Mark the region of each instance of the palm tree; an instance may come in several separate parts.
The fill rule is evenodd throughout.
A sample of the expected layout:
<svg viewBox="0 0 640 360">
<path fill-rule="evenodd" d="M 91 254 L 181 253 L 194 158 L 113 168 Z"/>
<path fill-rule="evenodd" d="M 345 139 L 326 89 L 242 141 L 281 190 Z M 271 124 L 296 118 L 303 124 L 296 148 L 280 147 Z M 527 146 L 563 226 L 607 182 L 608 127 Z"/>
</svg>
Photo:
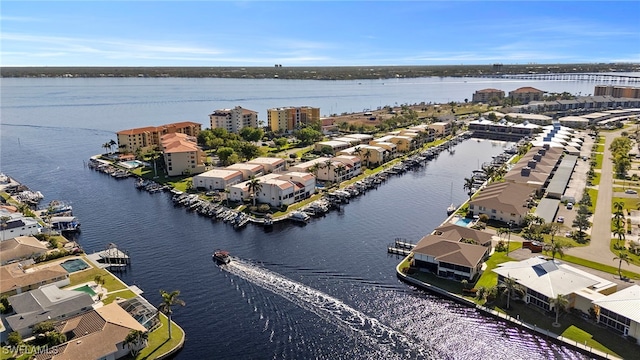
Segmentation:
<svg viewBox="0 0 640 360">
<path fill-rule="evenodd" d="M 622 252 L 619 252 L 618 256 L 614 257 L 613 260 L 619 260 L 619 264 L 618 271 L 620 279 L 624 279 L 623 278 L 621 274 L 621 265 L 623 261 L 627 263 L 628 266 L 629 264 L 629 260 L 630 258 L 628 253 L 624 252 L 620 251 Z"/>
<path fill-rule="evenodd" d="M 365 159 L 367 164 L 367 168 L 369 168 L 370 164 L 370 158 L 372 154 L 371 150 L 370 149 L 366 149 L 363 155 L 364 159 Z"/>
<path fill-rule="evenodd" d="M 308 172 L 313 174 L 316 178 L 317 177 L 318 171 L 320 167 L 320 164 L 316 163 L 314 165 L 310 166 L 307 170 Z"/>
<path fill-rule="evenodd" d="M 130 351 L 131 356 L 135 358 L 139 353 L 141 348 L 145 347 L 147 344 L 148 336 L 148 332 L 146 331 L 135 330 L 131 330 L 126 337 L 124 343 L 126 344 Z"/>
<path fill-rule="evenodd" d="M 360 146 L 356 146 L 354 149 L 353 153 L 354 153 L 359 157 L 361 158 L 362 156 L 362 150 Z"/>
<path fill-rule="evenodd" d="M 613 207 L 614 205 L 614 222 L 616 226 L 620 226 L 621 223 L 624 222 L 624 211 L 623 213 L 625 203 L 621 201 L 617 201 L 619 202 L 614 202 Z"/>
<path fill-rule="evenodd" d="M 337 178 L 336 180 L 340 179 L 339 183 L 340 182 L 343 180 L 342 177 L 346 171 L 346 169 L 345 165 L 341 164 L 338 164 L 334 169 L 335 174 L 336 172 Z"/>
<path fill-rule="evenodd" d="M 554 298 L 549 298 L 549 303 L 554 307 L 556 315 L 555 321 L 552 325 L 555 327 L 561 326 L 560 325 L 558 321 L 559 315 L 561 309 L 564 310 L 569 305 L 569 301 L 565 296 L 561 294 L 556 294 L 558 295 Z"/>
<path fill-rule="evenodd" d="M 324 169 L 326 169 L 327 179 L 327 180 L 329 179 L 329 175 L 332 164 L 333 166 L 333 161 L 330 159 L 328 159 L 324 161 Z"/>
<path fill-rule="evenodd" d="M 464 182 L 463 189 L 466 190 L 469 197 L 469 200 L 471 200 L 471 197 L 473 194 L 472 190 L 474 186 L 474 180 L 471 178 L 464 178 Z"/>
<path fill-rule="evenodd" d="M 256 204 L 256 195 L 262 188 L 262 184 L 260 183 L 260 179 L 256 178 L 254 177 L 256 176 L 251 176 L 249 181 L 247 185 L 249 191 L 252 195 L 253 202 L 253 206 L 257 205 Z"/>
<path fill-rule="evenodd" d="M 170 340 L 172 336 L 171 333 L 171 322 L 172 312 L 171 306 L 178 305 L 185 306 L 185 302 L 178 298 L 180 291 L 176 290 L 169 293 L 164 290 L 159 290 L 162 298 L 162 303 L 157 308 L 168 317 L 168 336 Z"/>
<path fill-rule="evenodd" d="M 105 149 L 106 153 L 108 153 L 110 148 L 111 148 L 111 146 L 109 142 L 107 142 L 102 144 L 102 148 Z"/>
<path fill-rule="evenodd" d="M 518 283 L 516 279 L 515 279 L 508 276 L 503 279 L 501 284 L 498 286 L 502 296 L 507 296 L 506 308 L 509 309 L 510 307 L 510 300 L 512 295 L 517 295 L 524 296 L 527 290 L 523 286 Z"/>
<path fill-rule="evenodd" d="M 615 224 L 614 226 L 613 235 L 618 237 L 618 243 L 623 240 L 625 239 L 626 231 L 624 227 L 624 221 L 622 221 L 622 224 Z"/>
<path fill-rule="evenodd" d="M 117 145 L 117 142 L 112 139 L 111 139 L 108 144 L 109 144 L 109 149 L 112 153 L 113 152 L 112 148 Z"/>
<path fill-rule="evenodd" d="M 558 241 L 558 242 L 553 241 L 549 244 L 545 244 L 543 248 L 545 251 L 553 253 L 552 254 L 552 260 L 556 260 L 555 259 L 556 254 L 563 258 L 564 254 L 564 250 L 568 247 L 567 245 L 563 243 Z"/>
<path fill-rule="evenodd" d="M 5 240 L 4 236 L 5 238 L 4 232 L 8 225 L 7 224 L 10 219 L 11 221 L 11 217 L 7 216 L 1 216 L 0 219 L 0 225 L 2 229 L 3 239 L 2 237 L 3 242 Z"/>
</svg>

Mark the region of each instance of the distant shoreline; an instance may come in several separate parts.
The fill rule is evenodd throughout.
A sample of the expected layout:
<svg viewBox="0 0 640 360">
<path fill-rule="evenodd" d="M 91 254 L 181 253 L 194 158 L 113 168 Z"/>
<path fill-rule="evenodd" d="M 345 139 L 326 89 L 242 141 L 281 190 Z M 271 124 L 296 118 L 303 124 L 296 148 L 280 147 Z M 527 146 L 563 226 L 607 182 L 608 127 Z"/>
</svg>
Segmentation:
<svg viewBox="0 0 640 360">
<path fill-rule="evenodd" d="M 318 80 L 353 80 L 430 77 L 474 77 L 493 76 L 503 74 L 522 74 L 533 73 L 537 74 L 556 73 L 585 73 L 640 72 L 640 63 L 588 63 L 586 64 L 527 64 L 519 65 L 503 64 L 481 65 L 442 65 L 420 66 L 339 66 L 295 67 L 278 66 L 268 67 L 71 67 L 1 67 L 0 77 L 5 78 L 79 77 L 84 78 L 117 77 L 147 77 L 186 78 L 283 79 Z"/>
</svg>

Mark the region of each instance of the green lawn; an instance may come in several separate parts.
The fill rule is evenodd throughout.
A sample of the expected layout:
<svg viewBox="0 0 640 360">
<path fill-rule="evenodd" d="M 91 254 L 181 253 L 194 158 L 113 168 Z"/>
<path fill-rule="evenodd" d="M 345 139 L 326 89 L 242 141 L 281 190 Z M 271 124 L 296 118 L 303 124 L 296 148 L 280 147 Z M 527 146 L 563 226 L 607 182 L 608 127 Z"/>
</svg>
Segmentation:
<svg viewBox="0 0 640 360">
<path fill-rule="evenodd" d="M 104 286 L 109 292 L 119 290 L 126 289 L 126 286 L 121 282 L 113 275 L 107 271 L 103 269 L 95 268 L 96 267 L 89 269 L 70 274 L 70 286 L 78 285 L 86 282 L 93 281 L 96 276 L 100 275 L 105 281 Z M 84 260 L 87 264 L 91 264 L 91 262 L 85 258 Z"/>
<path fill-rule="evenodd" d="M 640 266 L 640 255 L 636 255 L 627 251 L 624 251 L 628 254 L 629 258 L 629 263 L 633 264 L 638 265 Z M 610 248 L 611 252 L 614 256 L 618 256 L 620 252 L 620 250 L 615 250 L 613 246 L 619 242 L 618 238 L 612 238 L 610 244 Z M 624 269 L 627 264 L 623 260 L 621 268 Z M 619 260 L 615 260 L 616 265 L 618 261 Z"/>
<path fill-rule="evenodd" d="M 595 212 L 597 202 L 598 194 L 598 190 L 591 188 L 589 188 L 588 191 L 592 204 L 592 206 L 588 208 L 592 213 Z"/>
<path fill-rule="evenodd" d="M 105 296 L 102 300 L 105 305 L 109 304 L 115 300 L 118 297 L 126 299 L 130 299 L 135 297 L 136 295 L 133 291 L 129 290 L 124 290 L 126 291 L 120 291 L 115 293 L 109 294 L 106 298 Z"/>
<path fill-rule="evenodd" d="M 604 153 L 605 150 L 604 145 L 605 144 L 601 144 L 597 145 L 597 147 L 596 152 L 600 153 Z"/>
<path fill-rule="evenodd" d="M 164 314 L 160 313 L 159 315 L 162 326 L 160 326 L 150 333 L 148 339 L 148 344 L 138 355 L 135 359 L 140 360 L 153 359 L 169 351 L 179 344 L 181 340 L 185 337 L 185 332 L 172 321 L 172 338 L 168 340 L 168 328 L 167 330 L 168 319 Z"/>
<path fill-rule="evenodd" d="M 599 153 L 595 156 L 596 164 L 595 168 L 597 169 L 601 169 L 602 168 L 603 158 L 603 154 Z"/>
<path fill-rule="evenodd" d="M 638 206 L 640 203 L 640 199 L 636 198 L 617 197 L 613 197 L 611 206 L 612 212 L 613 214 L 614 210 L 613 204 L 617 202 L 623 202 L 624 204 L 624 209 L 630 209 L 634 210 L 638 208 Z"/>
<path fill-rule="evenodd" d="M 514 261 L 515 259 L 508 257 L 505 252 L 494 252 L 493 254 L 485 263 L 487 266 L 485 270 L 475 285 L 475 289 L 481 286 L 487 287 L 491 287 L 497 285 L 498 274 L 492 271 L 499 264 L 510 261 Z M 521 247 L 521 243 L 512 242 L 510 245 L 510 251 L 516 250 Z"/>
<path fill-rule="evenodd" d="M 591 348 L 596 349 L 602 351 L 606 353 L 611 353 L 612 351 L 597 341 L 593 339 L 593 335 L 572 325 L 571 324 L 561 335 L 578 343 L 583 344 Z"/>
<path fill-rule="evenodd" d="M 614 256 L 612 253 L 610 263 L 613 265 L 607 265 L 584 259 L 565 254 L 561 259 L 566 262 L 584 266 L 597 270 L 598 270 L 618 276 L 618 272 L 617 261 L 612 260 Z M 622 270 L 622 274 L 627 277 L 631 279 L 640 279 L 640 274 L 625 270 L 623 264 Z M 604 261 L 608 261 L 606 258 Z"/>
<path fill-rule="evenodd" d="M 593 180 L 592 178 L 591 183 L 593 186 L 601 184 L 600 183 L 601 177 L 601 173 L 599 172 L 595 172 L 594 175 Z"/>
</svg>

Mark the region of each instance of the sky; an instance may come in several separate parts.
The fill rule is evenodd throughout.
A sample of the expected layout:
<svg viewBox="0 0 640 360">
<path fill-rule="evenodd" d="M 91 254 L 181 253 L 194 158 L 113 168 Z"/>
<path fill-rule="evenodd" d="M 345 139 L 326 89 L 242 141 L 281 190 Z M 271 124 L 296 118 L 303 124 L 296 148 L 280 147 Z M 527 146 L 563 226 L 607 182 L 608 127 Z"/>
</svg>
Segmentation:
<svg viewBox="0 0 640 360">
<path fill-rule="evenodd" d="M 640 1 L 319 1 L 116 1 L 52 1 L 2 0 L 0 7 L 0 66 L 272 66 L 276 64 L 289 66 L 429 65 L 524 64 L 640 62 Z"/>
</svg>

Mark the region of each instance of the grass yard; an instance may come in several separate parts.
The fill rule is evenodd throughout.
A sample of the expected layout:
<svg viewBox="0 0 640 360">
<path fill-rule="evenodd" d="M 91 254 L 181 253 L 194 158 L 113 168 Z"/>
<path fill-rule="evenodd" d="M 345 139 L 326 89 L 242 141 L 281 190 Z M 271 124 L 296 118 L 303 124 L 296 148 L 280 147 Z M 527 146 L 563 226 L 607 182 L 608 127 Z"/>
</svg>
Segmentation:
<svg viewBox="0 0 640 360">
<path fill-rule="evenodd" d="M 172 338 L 168 340 L 168 319 L 164 314 L 160 313 L 160 320 L 162 325 L 157 328 L 149 334 L 147 346 L 143 349 L 141 351 L 135 359 L 140 360 L 154 359 L 166 353 L 178 345 L 185 336 L 185 332 L 172 321 Z"/>
<path fill-rule="evenodd" d="M 598 185 L 600 184 L 601 178 L 601 173 L 599 172 L 595 172 L 593 178 L 592 177 L 591 183 L 593 186 Z"/>
<path fill-rule="evenodd" d="M 612 260 L 615 255 L 611 254 L 611 265 L 606 265 L 592 261 L 580 258 L 565 254 L 562 258 L 563 261 L 579 265 L 582 265 L 590 268 L 608 273 L 614 275 L 618 276 L 618 272 L 617 261 Z M 622 275 L 628 277 L 628 278 L 637 280 L 640 279 L 640 274 L 625 270 L 623 264 L 622 271 Z"/>
<path fill-rule="evenodd" d="M 603 154 L 599 153 L 595 155 L 595 159 L 596 163 L 595 168 L 598 169 L 602 169 L 603 158 Z"/>
<path fill-rule="evenodd" d="M 632 253 L 628 251 L 623 251 L 628 254 L 629 258 L 629 263 L 636 265 L 640 265 L 640 255 L 637 255 Z M 620 253 L 620 250 L 616 250 L 614 249 L 614 245 L 618 243 L 620 239 L 616 238 L 612 238 L 610 244 L 610 249 L 612 254 L 616 256 Z M 621 268 L 624 269 L 627 264 L 623 260 Z M 615 263 L 618 264 L 618 260 L 615 260 Z"/>
</svg>

